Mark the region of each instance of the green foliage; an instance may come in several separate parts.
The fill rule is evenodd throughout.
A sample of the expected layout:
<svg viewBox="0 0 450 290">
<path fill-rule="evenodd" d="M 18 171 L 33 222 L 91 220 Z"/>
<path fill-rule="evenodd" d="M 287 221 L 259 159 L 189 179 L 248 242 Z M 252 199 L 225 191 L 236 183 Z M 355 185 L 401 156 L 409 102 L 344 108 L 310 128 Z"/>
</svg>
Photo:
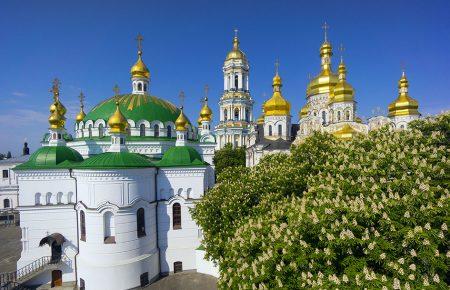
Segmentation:
<svg viewBox="0 0 450 290">
<path fill-rule="evenodd" d="M 331 135 L 317 133 L 292 149 L 290 154 L 278 154 L 266 156 L 257 167 L 226 170 L 220 177 L 220 181 L 195 208 L 193 216 L 204 232 L 203 244 L 208 256 L 219 263 L 220 271 L 219 287 L 223 289 L 300 289 L 305 288 L 338 289 L 448 289 L 450 258 L 448 229 L 450 204 L 449 200 L 450 170 L 448 130 L 450 115 L 446 114 L 436 118 L 413 122 L 411 131 L 390 132 L 385 128 L 346 142 L 337 140 Z"/>
<path fill-rule="evenodd" d="M 228 143 L 221 149 L 215 152 L 215 157 L 214 155 L 213 161 L 215 168 L 216 176 L 219 176 L 225 169 L 229 168 L 233 168 L 245 166 L 245 148 L 241 147 L 234 149 L 230 143 Z"/>
</svg>

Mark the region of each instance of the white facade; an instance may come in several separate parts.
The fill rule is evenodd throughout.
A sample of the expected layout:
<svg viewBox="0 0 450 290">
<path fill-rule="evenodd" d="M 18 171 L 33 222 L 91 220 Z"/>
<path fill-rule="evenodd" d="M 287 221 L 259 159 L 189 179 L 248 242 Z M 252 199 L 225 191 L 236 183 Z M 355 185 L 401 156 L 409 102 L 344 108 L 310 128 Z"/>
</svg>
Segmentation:
<svg viewBox="0 0 450 290">
<path fill-rule="evenodd" d="M 13 169 L 17 165 L 27 161 L 30 155 L 23 155 L 23 156 L 2 160 L 0 162 L 0 210 L 6 210 L 13 209 L 17 207 L 19 203 L 19 191 L 16 174 Z"/>
</svg>

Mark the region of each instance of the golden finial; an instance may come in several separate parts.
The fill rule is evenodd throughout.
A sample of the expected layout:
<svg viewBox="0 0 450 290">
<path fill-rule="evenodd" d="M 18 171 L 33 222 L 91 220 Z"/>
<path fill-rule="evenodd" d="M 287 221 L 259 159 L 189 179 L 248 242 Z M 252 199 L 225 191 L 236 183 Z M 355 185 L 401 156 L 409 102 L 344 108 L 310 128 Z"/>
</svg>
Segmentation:
<svg viewBox="0 0 450 290">
<path fill-rule="evenodd" d="M 114 96 L 117 102 L 118 95 L 119 97 L 120 90 L 119 86 L 116 84 L 115 84 L 113 88 Z"/>
<path fill-rule="evenodd" d="M 209 86 L 206 84 L 204 88 L 205 93 L 205 97 L 204 100 L 207 101 L 208 99 Z"/>
<path fill-rule="evenodd" d="M 275 72 L 278 77 L 279 69 L 279 59 L 277 58 L 275 62 Z"/>
<path fill-rule="evenodd" d="M 278 57 L 275 62 L 275 75 L 273 79 L 273 82 L 272 86 L 274 87 L 274 91 L 279 89 L 281 86 L 281 77 L 279 75 L 279 62 Z"/>
<path fill-rule="evenodd" d="M 324 31 L 324 42 L 325 42 L 329 41 L 327 39 L 327 31 L 330 27 L 328 26 L 326 22 L 325 21 L 322 27 Z"/>
<path fill-rule="evenodd" d="M 126 119 L 120 110 L 119 105 L 119 97 L 118 99 L 119 88 L 116 84 L 114 87 L 116 109 L 114 113 L 111 116 L 108 121 L 108 124 L 110 128 L 110 133 L 126 133 L 126 129 L 127 129 L 129 124 L 128 123 Z"/>
<path fill-rule="evenodd" d="M 49 91 L 53 93 L 53 95 L 55 102 L 59 100 L 59 95 L 60 91 L 59 88 L 61 83 L 60 83 L 59 79 L 55 78 L 52 83 L 52 89 Z"/>
<path fill-rule="evenodd" d="M 204 89 L 205 91 L 205 95 L 202 108 L 200 112 L 200 116 L 202 121 L 211 121 L 212 117 L 212 110 L 209 108 L 208 103 L 208 96 L 209 86 L 207 85 L 206 84 Z"/>
<path fill-rule="evenodd" d="M 138 36 L 136 38 L 138 50 L 138 54 L 141 55 L 142 53 L 142 46 L 143 36 L 140 34 L 138 34 Z"/>
<path fill-rule="evenodd" d="M 175 126 L 177 131 L 186 131 L 186 125 L 188 122 L 188 121 L 183 112 L 183 106 L 181 106 L 180 109 L 180 114 L 176 120 L 175 122 Z"/>
<path fill-rule="evenodd" d="M 183 108 L 184 104 L 185 95 L 184 91 L 180 91 L 179 95 L 178 96 L 179 100 L 180 98 L 180 107 Z"/>
<path fill-rule="evenodd" d="M 345 48 L 342 43 L 341 43 L 339 47 L 341 62 L 342 64 L 343 62 L 343 56 L 345 49 Z"/>
<path fill-rule="evenodd" d="M 79 122 L 83 120 L 85 116 L 84 109 L 84 102 L 85 96 L 81 90 L 80 93 L 78 97 L 80 102 L 80 111 L 77 115 L 76 118 L 76 122 Z"/>
<path fill-rule="evenodd" d="M 235 51 L 239 49 L 239 44 L 238 33 L 238 29 L 234 29 L 235 37 L 234 35 L 233 44 L 233 50 L 235 50 Z"/>
</svg>

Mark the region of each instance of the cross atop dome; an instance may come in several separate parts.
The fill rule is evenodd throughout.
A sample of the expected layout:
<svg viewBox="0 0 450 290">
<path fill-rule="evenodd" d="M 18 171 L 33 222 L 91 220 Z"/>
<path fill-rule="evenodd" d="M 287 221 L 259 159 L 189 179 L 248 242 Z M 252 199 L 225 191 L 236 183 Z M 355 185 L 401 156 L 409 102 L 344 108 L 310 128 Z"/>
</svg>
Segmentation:
<svg viewBox="0 0 450 290">
<path fill-rule="evenodd" d="M 322 27 L 324 31 L 324 42 L 325 42 L 329 41 L 327 39 L 327 30 L 330 28 L 329 25 L 328 26 L 326 22 L 324 22 L 324 25 L 323 23 Z"/>
<path fill-rule="evenodd" d="M 136 38 L 138 50 L 138 54 L 141 55 L 142 53 L 142 42 L 144 38 L 143 37 L 140 33 L 139 33 L 137 37 Z"/>
</svg>

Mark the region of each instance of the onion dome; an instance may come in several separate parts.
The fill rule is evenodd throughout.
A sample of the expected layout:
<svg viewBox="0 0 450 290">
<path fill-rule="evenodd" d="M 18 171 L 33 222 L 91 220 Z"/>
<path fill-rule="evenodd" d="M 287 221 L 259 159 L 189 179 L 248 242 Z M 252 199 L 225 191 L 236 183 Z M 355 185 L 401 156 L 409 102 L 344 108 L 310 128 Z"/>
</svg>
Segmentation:
<svg viewBox="0 0 450 290">
<path fill-rule="evenodd" d="M 109 118 L 108 123 L 109 128 L 110 126 L 110 133 L 126 133 L 126 130 L 128 126 L 128 124 L 127 120 L 123 115 L 120 110 L 118 101 L 116 101 L 116 110 L 113 115 Z"/>
<path fill-rule="evenodd" d="M 418 111 L 418 102 L 414 99 L 409 96 L 408 91 L 409 84 L 405 74 L 405 72 L 403 72 L 402 76 L 398 83 L 399 93 L 397 99 L 388 106 L 388 112 L 389 110 L 388 117 L 400 116 L 417 115 L 421 115 Z"/>
<path fill-rule="evenodd" d="M 54 100 L 49 109 L 50 113 L 50 115 L 48 119 L 50 126 L 51 129 L 57 129 L 64 128 L 66 118 L 65 117 L 66 109 L 59 99 L 59 85 L 60 83 L 58 79 L 53 80 L 53 85 L 51 91 L 53 94 L 53 98 Z"/>
<path fill-rule="evenodd" d="M 319 94 L 324 93 L 329 93 L 338 81 L 337 75 L 332 72 L 331 65 L 332 48 L 331 44 L 327 41 L 325 41 L 320 48 L 321 66 L 321 72 L 314 78 L 310 82 L 307 87 L 307 96 Z"/>
<path fill-rule="evenodd" d="M 244 52 L 241 51 L 239 47 L 239 42 L 240 44 L 237 34 L 237 30 L 236 32 L 233 41 L 233 46 L 232 50 L 228 53 L 226 57 L 226 61 L 228 60 L 235 59 L 246 60 L 246 56 Z"/>
<path fill-rule="evenodd" d="M 202 118 L 200 115 L 199 118 L 197 120 L 198 125 L 200 126 L 202 123 Z"/>
<path fill-rule="evenodd" d="M 80 111 L 76 116 L 76 122 L 81 122 L 84 118 L 86 115 L 83 109 L 83 106 L 82 108 L 81 106 Z"/>
<path fill-rule="evenodd" d="M 282 81 L 280 75 L 279 77 L 278 72 L 273 79 L 273 94 L 271 98 L 264 103 L 264 112 L 265 116 L 283 116 L 290 115 L 290 103 L 286 100 L 285 100 L 281 94 Z"/>
<path fill-rule="evenodd" d="M 204 104 L 200 112 L 200 116 L 202 119 L 202 121 L 211 121 L 212 117 L 212 111 L 209 107 L 207 102 L 209 98 L 205 97 L 204 102 Z"/>
<path fill-rule="evenodd" d="M 173 146 L 166 151 L 163 156 L 161 160 L 157 163 L 157 167 L 179 167 L 206 166 L 209 164 L 203 161 L 199 153 L 193 148 L 189 146 Z"/>
<path fill-rule="evenodd" d="M 53 110 L 48 119 L 50 126 L 51 129 L 57 129 L 64 128 L 65 121 L 65 117 L 61 115 L 57 109 L 55 110 Z"/>
<path fill-rule="evenodd" d="M 142 52 L 140 49 L 138 52 L 138 59 L 134 65 L 132 66 L 130 71 L 132 78 L 150 78 L 150 73 L 147 67 L 143 61 L 142 60 Z"/>
<path fill-rule="evenodd" d="M 355 136 L 355 135 L 359 133 L 348 124 L 345 124 L 342 128 L 334 132 L 333 133 L 334 136 L 339 139 L 348 140 Z"/>
<path fill-rule="evenodd" d="M 84 161 L 82 157 L 79 152 L 69 147 L 63 146 L 43 146 L 33 153 L 30 157 L 28 161 L 19 165 L 14 168 L 14 170 L 23 170 L 46 169 L 67 168 L 71 168 L 78 162 Z"/>
<path fill-rule="evenodd" d="M 304 118 L 308 115 L 309 111 L 309 103 L 306 103 L 305 106 L 303 106 L 299 113 L 300 119 Z"/>
<path fill-rule="evenodd" d="M 186 126 L 188 123 L 188 121 L 183 112 L 183 107 L 181 107 L 180 115 L 178 117 L 175 122 L 176 130 L 177 131 L 187 131 Z"/>
<path fill-rule="evenodd" d="M 330 95 L 330 103 L 349 102 L 353 102 L 354 100 L 354 90 L 352 86 L 346 81 L 346 67 L 343 61 L 342 59 L 338 69 L 339 75 L 339 81 L 334 87 Z"/>
</svg>

